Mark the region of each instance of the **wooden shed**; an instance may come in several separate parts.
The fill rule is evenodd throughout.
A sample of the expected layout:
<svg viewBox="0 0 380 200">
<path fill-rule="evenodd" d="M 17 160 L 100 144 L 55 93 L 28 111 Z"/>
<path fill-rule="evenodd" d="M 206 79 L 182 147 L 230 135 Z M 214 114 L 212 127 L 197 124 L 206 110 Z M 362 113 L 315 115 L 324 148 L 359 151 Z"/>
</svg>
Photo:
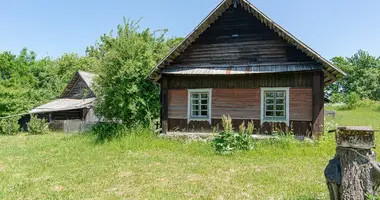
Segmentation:
<svg viewBox="0 0 380 200">
<path fill-rule="evenodd" d="M 151 70 L 149 78 L 161 85 L 161 102 L 162 106 L 161 119 L 162 128 L 164 133 L 173 131 L 194 132 L 207 132 L 220 123 L 222 115 L 231 115 L 235 128 L 244 121 L 254 120 L 256 128 L 262 132 L 269 132 L 275 128 L 274 126 L 291 127 L 296 134 L 309 136 L 323 133 L 324 117 L 324 88 L 345 75 L 343 71 L 332 64 L 273 21 L 258 9 L 246 0 L 223 0 L 189 35 Z"/>
<path fill-rule="evenodd" d="M 94 114 L 93 106 L 96 99 L 96 96 L 93 89 L 94 83 L 94 79 L 98 76 L 88 72 L 81 71 L 77 71 L 72 78 L 69 83 L 64 90 L 59 99 L 50 102 L 33 109 L 28 113 L 35 114 L 48 120 L 51 129 L 56 130 L 67 132 L 75 132 L 84 130 L 93 124 L 98 122 L 99 118 Z"/>
</svg>

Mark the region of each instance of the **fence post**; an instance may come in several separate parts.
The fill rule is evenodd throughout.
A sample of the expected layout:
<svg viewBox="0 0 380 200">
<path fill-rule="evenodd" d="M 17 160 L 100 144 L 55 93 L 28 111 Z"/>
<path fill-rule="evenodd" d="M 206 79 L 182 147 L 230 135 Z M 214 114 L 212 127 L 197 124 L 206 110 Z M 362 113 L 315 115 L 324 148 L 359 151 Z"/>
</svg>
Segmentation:
<svg viewBox="0 0 380 200">
<path fill-rule="evenodd" d="M 363 200 L 367 197 L 365 196 L 374 194 L 378 188 L 378 184 L 380 175 L 380 169 L 375 157 L 375 153 L 371 149 L 375 147 L 375 142 L 374 130 L 370 127 L 339 127 L 336 132 L 336 156 L 330 161 L 325 170 L 325 176 L 327 181 L 327 185 L 330 193 L 330 199 L 337 200 L 353 199 L 358 200 Z"/>
</svg>

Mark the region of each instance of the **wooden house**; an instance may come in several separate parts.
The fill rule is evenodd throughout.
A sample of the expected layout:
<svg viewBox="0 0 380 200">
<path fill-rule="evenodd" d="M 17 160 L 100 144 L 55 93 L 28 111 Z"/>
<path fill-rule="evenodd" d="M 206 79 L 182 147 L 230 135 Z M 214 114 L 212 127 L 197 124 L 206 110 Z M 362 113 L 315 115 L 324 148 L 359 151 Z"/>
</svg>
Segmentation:
<svg viewBox="0 0 380 200">
<path fill-rule="evenodd" d="M 324 88 L 345 75 L 343 71 L 331 63 L 272 20 L 246 0 L 223 0 L 201 23 L 150 72 L 149 78 L 161 85 L 161 102 L 162 106 L 161 119 L 163 133 L 174 131 L 195 132 L 204 132 L 211 131 L 213 127 L 221 123 L 221 115 L 231 115 L 235 129 L 244 121 L 254 120 L 255 127 L 262 132 L 270 132 L 275 126 L 290 127 L 297 135 L 304 135 L 319 134 L 323 132 L 324 118 Z"/>
<path fill-rule="evenodd" d="M 38 115 L 40 117 L 46 118 L 50 124 L 50 128 L 54 130 L 58 130 L 68 132 L 74 132 L 81 131 L 87 128 L 91 125 L 98 122 L 99 118 L 94 114 L 93 105 L 95 101 L 96 97 L 93 88 L 94 84 L 94 80 L 97 75 L 90 73 L 82 71 L 77 71 L 72 78 L 69 83 L 64 90 L 59 99 L 57 99 L 46 104 L 40 106 L 31 110 L 29 113 Z"/>
</svg>

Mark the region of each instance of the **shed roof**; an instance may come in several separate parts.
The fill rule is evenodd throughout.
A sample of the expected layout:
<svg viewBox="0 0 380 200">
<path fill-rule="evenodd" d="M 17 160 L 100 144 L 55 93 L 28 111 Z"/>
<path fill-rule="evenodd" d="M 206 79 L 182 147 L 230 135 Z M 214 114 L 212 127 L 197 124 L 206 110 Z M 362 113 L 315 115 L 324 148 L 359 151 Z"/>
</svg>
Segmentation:
<svg viewBox="0 0 380 200">
<path fill-rule="evenodd" d="M 40 106 L 31 110 L 31 111 L 28 112 L 32 114 L 42 113 L 53 112 L 71 110 L 75 109 L 79 109 L 89 107 L 93 104 L 96 98 L 78 99 L 73 99 L 61 98 L 63 99 L 58 99 L 50 102 L 46 104 Z"/>
<path fill-rule="evenodd" d="M 200 36 L 204 32 L 219 18 L 234 2 L 238 2 L 246 11 L 250 13 L 258 19 L 269 28 L 275 32 L 289 43 L 295 46 L 299 49 L 318 62 L 322 64 L 323 67 L 322 70 L 324 73 L 325 79 L 324 81 L 326 86 L 334 82 L 339 78 L 343 77 L 345 74 L 341 69 L 335 66 L 312 49 L 294 36 L 272 20 L 257 8 L 246 0 L 224 0 L 191 32 L 180 44 L 179 44 L 164 58 L 150 71 L 148 77 L 156 81 L 160 78 L 160 69 L 164 68 L 172 62 Z"/>
<path fill-rule="evenodd" d="M 321 69 L 321 67 L 317 65 L 301 64 L 276 64 L 274 65 L 241 65 L 229 66 L 215 65 L 211 66 L 191 67 L 170 67 L 162 69 L 161 74 L 181 75 L 241 75 L 248 74 L 271 73 L 289 72 L 306 71 L 311 71 Z"/>
</svg>

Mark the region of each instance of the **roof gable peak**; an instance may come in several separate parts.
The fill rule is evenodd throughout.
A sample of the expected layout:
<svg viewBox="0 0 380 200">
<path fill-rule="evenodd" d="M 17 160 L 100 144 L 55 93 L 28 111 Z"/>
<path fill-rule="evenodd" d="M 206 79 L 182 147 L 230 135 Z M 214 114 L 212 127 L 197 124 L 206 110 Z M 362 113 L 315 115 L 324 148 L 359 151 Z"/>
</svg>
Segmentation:
<svg viewBox="0 0 380 200">
<path fill-rule="evenodd" d="M 156 81 L 160 78 L 160 69 L 164 68 L 173 61 L 181 54 L 203 33 L 230 7 L 232 6 L 236 8 L 238 4 L 247 12 L 255 17 L 263 24 L 276 33 L 288 43 L 294 46 L 319 63 L 323 66 L 322 70 L 325 75 L 325 85 L 329 85 L 335 81 L 339 78 L 344 76 L 345 74 L 342 70 L 335 66 L 316 52 L 287 31 L 272 20 L 268 17 L 256 7 L 246 0 L 223 0 L 197 27 L 189 34 L 186 37 L 181 43 L 171 50 L 169 54 L 160 61 L 151 71 L 147 77 Z"/>
</svg>

